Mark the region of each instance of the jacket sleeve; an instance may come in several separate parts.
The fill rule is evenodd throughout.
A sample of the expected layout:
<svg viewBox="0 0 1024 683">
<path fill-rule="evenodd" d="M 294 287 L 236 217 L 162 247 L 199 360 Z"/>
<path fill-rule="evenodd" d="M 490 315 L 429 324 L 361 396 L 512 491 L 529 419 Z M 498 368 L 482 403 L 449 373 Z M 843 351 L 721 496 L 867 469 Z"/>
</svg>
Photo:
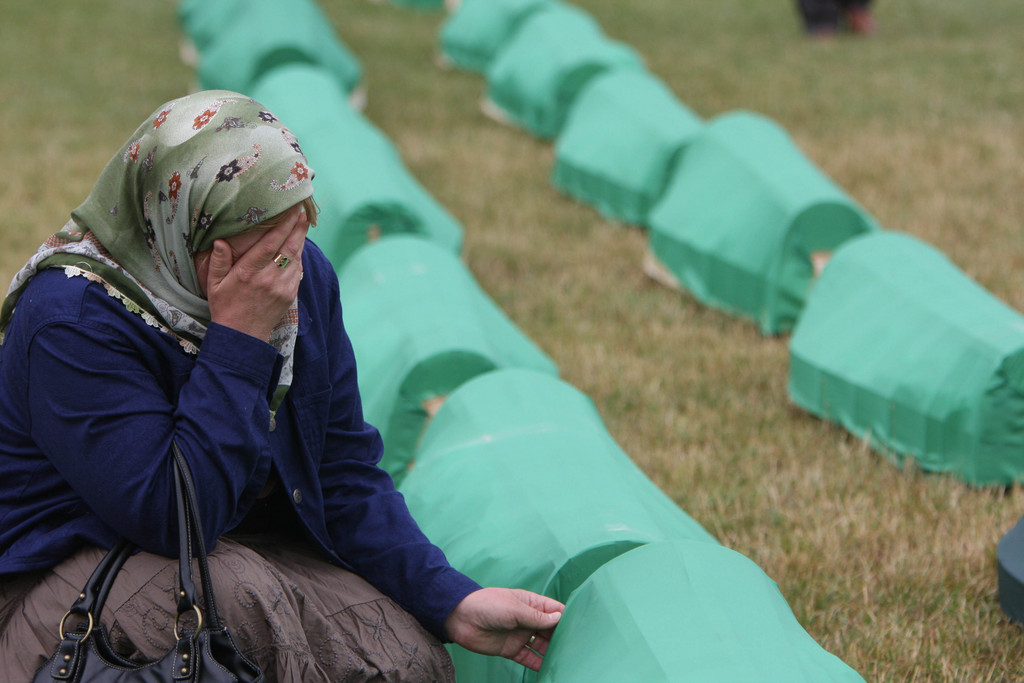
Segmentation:
<svg viewBox="0 0 1024 683">
<path fill-rule="evenodd" d="M 329 312 L 325 319 L 332 392 L 325 448 L 319 472 L 323 493 L 326 522 L 336 553 L 358 573 L 394 599 L 440 639 L 445 640 L 444 622 L 451 611 L 466 595 L 480 588 L 478 584 L 451 567 L 440 549 L 430 542 L 417 525 L 388 473 L 377 466 L 384 446 L 377 430 L 364 421 L 357 382 L 356 365 L 351 343 L 344 328 L 337 281 L 332 274 L 326 304 Z"/>
<path fill-rule="evenodd" d="M 190 465 L 200 493 L 200 512 L 208 548 L 240 519 L 266 479 L 270 464 L 268 448 L 268 393 L 279 369 L 279 356 L 271 345 L 221 326 L 212 325 L 193 364 L 167 335 L 151 328 L 94 284 L 83 294 L 81 312 L 77 320 L 59 319 L 37 325 L 28 347 L 27 392 L 32 438 L 61 476 L 101 520 L 145 550 L 174 557 L 178 552 L 171 451 L 171 442 L 176 439 Z"/>
</svg>

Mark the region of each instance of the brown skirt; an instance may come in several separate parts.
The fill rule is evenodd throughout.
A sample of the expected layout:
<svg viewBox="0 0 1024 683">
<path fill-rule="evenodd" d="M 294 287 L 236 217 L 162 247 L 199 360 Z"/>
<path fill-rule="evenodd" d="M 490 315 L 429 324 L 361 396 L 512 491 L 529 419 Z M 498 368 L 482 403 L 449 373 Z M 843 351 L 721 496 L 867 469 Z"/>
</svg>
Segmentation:
<svg viewBox="0 0 1024 683">
<path fill-rule="evenodd" d="M 454 682 L 454 669 L 445 647 L 399 606 L 360 577 L 321 560 L 311 550 L 279 538 L 249 536 L 221 540 L 209 557 L 217 608 L 240 650 L 261 667 L 268 683 L 371 682 Z M 31 681 L 35 671 L 47 661 L 58 643 L 58 625 L 105 552 L 89 546 L 49 571 L 0 582 L 0 682 Z M 147 553 L 140 553 L 130 558 L 114 583 L 102 617 L 116 651 L 139 662 L 156 659 L 172 647 L 178 561 Z"/>
</svg>

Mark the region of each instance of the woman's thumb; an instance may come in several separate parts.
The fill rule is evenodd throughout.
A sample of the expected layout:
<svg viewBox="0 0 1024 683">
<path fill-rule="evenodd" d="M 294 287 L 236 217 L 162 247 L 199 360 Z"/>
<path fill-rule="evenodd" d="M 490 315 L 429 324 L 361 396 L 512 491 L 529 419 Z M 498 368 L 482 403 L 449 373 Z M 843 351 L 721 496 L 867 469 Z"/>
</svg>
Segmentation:
<svg viewBox="0 0 1024 683">
<path fill-rule="evenodd" d="M 538 617 L 537 617 L 539 624 L 535 627 L 539 630 L 544 630 L 553 628 L 557 625 L 561 618 L 563 612 L 550 612 L 546 613 L 542 612 L 538 612 Z"/>
<path fill-rule="evenodd" d="M 555 627 L 559 621 L 562 615 L 562 611 L 545 611 L 534 606 L 528 605 L 524 605 L 520 618 L 520 625 L 537 630 L 547 630 Z"/>
</svg>

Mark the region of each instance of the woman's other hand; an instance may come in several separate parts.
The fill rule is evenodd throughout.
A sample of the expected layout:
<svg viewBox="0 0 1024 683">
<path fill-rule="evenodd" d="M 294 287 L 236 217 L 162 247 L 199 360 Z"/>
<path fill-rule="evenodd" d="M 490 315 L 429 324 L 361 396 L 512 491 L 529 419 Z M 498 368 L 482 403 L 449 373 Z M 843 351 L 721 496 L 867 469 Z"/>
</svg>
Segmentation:
<svg viewBox="0 0 1024 683">
<path fill-rule="evenodd" d="M 539 669 L 553 631 L 565 607 L 558 601 L 526 590 L 490 587 L 475 591 L 462 600 L 446 619 L 445 627 L 449 637 L 456 643 L 469 650 L 482 654 L 503 656 L 535 671 Z"/>
<path fill-rule="evenodd" d="M 197 275 L 209 302 L 212 321 L 265 340 L 296 298 L 302 274 L 301 255 L 309 225 L 306 215 L 298 205 L 283 213 L 281 221 L 272 227 L 257 226 L 229 238 L 217 240 L 212 249 L 195 255 Z M 283 258 L 289 259 L 284 267 L 279 266 Z"/>
</svg>

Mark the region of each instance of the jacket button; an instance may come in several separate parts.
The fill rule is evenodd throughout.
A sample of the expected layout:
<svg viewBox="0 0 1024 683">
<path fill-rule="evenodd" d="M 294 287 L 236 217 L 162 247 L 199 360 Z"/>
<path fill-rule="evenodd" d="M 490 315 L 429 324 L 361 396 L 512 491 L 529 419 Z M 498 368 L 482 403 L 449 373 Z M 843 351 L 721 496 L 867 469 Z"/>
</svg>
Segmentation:
<svg viewBox="0 0 1024 683">
<path fill-rule="evenodd" d="M 303 497 L 302 492 L 297 488 L 293 490 L 292 495 L 293 501 L 297 504 L 301 504 Z"/>
</svg>

